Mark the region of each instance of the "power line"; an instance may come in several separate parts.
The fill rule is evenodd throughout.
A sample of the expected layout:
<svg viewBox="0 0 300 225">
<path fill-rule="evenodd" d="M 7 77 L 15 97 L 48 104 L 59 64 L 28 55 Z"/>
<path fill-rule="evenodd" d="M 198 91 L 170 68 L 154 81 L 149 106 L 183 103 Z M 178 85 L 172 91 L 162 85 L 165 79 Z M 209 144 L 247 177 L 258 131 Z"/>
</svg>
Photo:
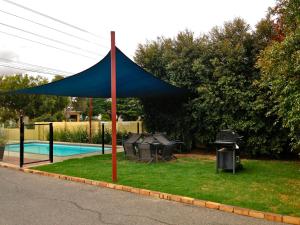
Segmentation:
<svg viewBox="0 0 300 225">
<path fill-rule="evenodd" d="M 17 66 L 13 66 L 5 64 L 2 64 L 0 61 L 0 66 L 1 66 L 9 68 L 17 69 L 27 71 L 40 73 L 44 74 L 53 75 L 59 75 L 65 77 L 67 76 L 65 75 L 59 74 L 47 71 L 44 71 L 36 69 L 30 69 L 22 67 Z"/>
<path fill-rule="evenodd" d="M 4 31 L 1 31 L 0 29 L 0 33 L 2 33 L 6 35 L 21 39 L 31 42 L 39 44 L 45 46 L 56 49 L 57 50 L 58 50 L 70 53 L 74 55 L 79 55 L 87 58 L 94 59 L 100 59 L 98 58 L 92 57 L 82 54 L 72 51 L 68 50 L 62 48 L 47 44 L 37 41 L 36 41 L 26 38 L 13 34 L 8 33 Z M 102 54 L 98 54 L 103 56 L 105 55 Z"/>
<path fill-rule="evenodd" d="M 26 10 L 34 13 L 47 18 L 62 24 L 73 28 L 74 29 L 75 29 L 88 34 L 97 38 L 104 38 L 100 36 L 90 32 L 84 29 L 79 27 L 66 22 L 61 20 L 48 15 L 33 9 L 20 4 L 14 2 L 9 0 L 1 0 L 8 3 L 24 9 Z"/>
<path fill-rule="evenodd" d="M 79 37 L 75 35 L 69 33 L 47 25 L 33 21 L 33 20 L 25 18 L 26 17 L 19 16 L 15 14 L 5 11 L 0 9 L 0 13 L 1 12 L 8 15 L 13 16 L 15 17 L 29 22 L 46 28 L 49 29 L 50 29 L 63 34 L 77 39 L 92 44 L 99 46 L 103 48 L 107 48 L 107 46 L 103 45 L 100 44 L 89 40 L 84 38 Z"/>
<path fill-rule="evenodd" d="M 64 73 L 61 73 L 57 71 L 49 69 L 50 68 L 43 68 L 36 66 L 38 67 L 33 66 L 29 66 L 29 67 L 25 65 L 11 65 L 11 63 L 4 62 L 0 62 L 0 66 L 10 67 L 13 68 L 23 70 L 34 72 L 38 72 L 48 74 L 48 73 L 51 74 L 55 75 L 68 76 Z"/>
<path fill-rule="evenodd" d="M 61 41 L 51 38 L 45 36 L 29 31 L 25 30 L 21 28 L 16 27 L 11 25 L 0 22 L 0 25 L 4 26 L 20 31 L 36 36 L 40 38 L 41 38 L 55 42 L 61 44 L 65 45 L 69 47 L 74 48 L 79 50 L 88 52 L 89 54 L 98 55 L 98 54 L 99 53 L 95 52 L 89 50 L 83 49 L 77 46 L 69 44 L 65 42 Z"/>
<path fill-rule="evenodd" d="M 0 57 L 0 62 L 2 61 L 3 63 L 18 64 L 22 66 L 27 66 L 40 69 L 54 72 L 55 73 L 65 74 L 66 75 L 73 74 L 73 73 L 60 70 L 50 68 L 42 66 L 31 64 L 19 61 L 14 61 L 9 59 L 1 58 Z"/>
</svg>

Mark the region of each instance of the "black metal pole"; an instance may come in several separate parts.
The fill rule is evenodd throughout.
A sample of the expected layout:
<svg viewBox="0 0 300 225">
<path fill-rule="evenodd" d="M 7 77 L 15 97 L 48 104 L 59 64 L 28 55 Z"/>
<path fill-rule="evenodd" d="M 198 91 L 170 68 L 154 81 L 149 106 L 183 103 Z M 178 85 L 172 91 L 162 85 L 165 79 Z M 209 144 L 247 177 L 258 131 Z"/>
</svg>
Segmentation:
<svg viewBox="0 0 300 225">
<path fill-rule="evenodd" d="M 137 132 L 139 135 L 140 131 L 139 126 L 139 122 L 137 122 Z"/>
<path fill-rule="evenodd" d="M 23 116 L 20 116 L 20 167 L 23 167 L 24 163 L 24 127 Z"/>
<path fill-rule="evenodd" d="M 235 156 L 235 149 L 233 149 L 232 156 L 233 157 L 233 174 L 235 174 L 235 170 L 236 168 L 235 167 L 236 167 L 236 156 Z M 234 147 L 233 147 L 234 148 Z"/>
<path fill-rule="evenodd" d="M 102 154 L 104 154 L 104 142 L 105 136 L 104 123 L 102 123 Z"/>
<path fill-rule="evenodd" d="M 220 172 L 219 171 L 219 155 L 218 148 L 216 145 L 216 173 Z"/>
<path fill-rule="evenodd" d="M 53 123 L 50 123 L 49 126 L 49 159 L 52 164 L 53 162 L 53 149 L 54 151 L 53 146 Z"/>
</svg>

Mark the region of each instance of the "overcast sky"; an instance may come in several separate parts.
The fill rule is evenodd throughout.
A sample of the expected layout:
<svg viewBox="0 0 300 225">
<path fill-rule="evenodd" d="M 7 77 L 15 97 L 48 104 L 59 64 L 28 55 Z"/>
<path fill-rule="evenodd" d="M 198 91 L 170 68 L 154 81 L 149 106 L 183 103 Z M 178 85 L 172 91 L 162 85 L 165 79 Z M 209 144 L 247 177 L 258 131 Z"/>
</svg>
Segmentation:
<svg viewBox="0 0 300 225">
<path fill-rule="evenodd" d="M 79 72 L 98 62 L 109 51 L 110 41 L 109 37 L 111 29 L 116 31 L 116 44 L 127 55 L 132 58 L 139 43 L 144 43 L 148 40 L 155 40 L 157 36 L 174 37 L 180 31 L 187 29 L 191 30 L 197 35 L 208 32 L 214 26 L 220 26 L 226 21 L 231 20 L 236 17 L 244 18 L 253 28 L 258 21 L 265 16 L 267 9 L 275 4 L 275 0 L 166 0 L 108 0 L 104 1 L 94 0 L 10 0 L 68 23 L 76 26 L 97 35 L 97 37 L 80 31 L 46 18 L 24 9 L 0 0 L 0 63 L 15 66 L 11 61 L 18 61 L 73 73 Z M 9 13 L 46 25 L 77 37 L 71 37 L 56 31 L 32 23 L 8 14 Z M 4 32 L 58 48 L 70 51 L 66 52 L 1 33 Z M 0 67 L 0 73 L 13 73 L 17 70 Z M 89 41 L 78 40 L 78 38 L 84 39 Z"/>
</svg>

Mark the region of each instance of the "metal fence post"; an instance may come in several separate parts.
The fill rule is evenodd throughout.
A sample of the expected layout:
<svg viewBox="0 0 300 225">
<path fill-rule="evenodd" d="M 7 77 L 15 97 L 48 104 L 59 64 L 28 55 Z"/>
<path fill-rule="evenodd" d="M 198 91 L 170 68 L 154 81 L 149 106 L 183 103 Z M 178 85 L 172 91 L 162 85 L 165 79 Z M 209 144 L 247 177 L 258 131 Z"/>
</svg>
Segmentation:
<svg viewBox="0 0 300 225">
<path fill-rule="evenodd" d="M 53 137 L 54 139 L 53 134 L 53 123 L 50 123 L 49 126 L 49 159 L 52 164 L 53 162 L 53 149 L 54 151 L 53 146 Z"/>
<path fill-rule="evenodd" d="M 23 116 L 20 116 L 20 167 L 23 167 L 24 163 L 24 127 Z"/>
<path fill-rule="evenodd" d="M 139 128 L 139 122 L 137 122 L 137 132 L 139 135 L 140 132 L 140 128 L 139 130 L 140 126 Z"/>
<path fill-rule="evenodd" d="M 105 137 L 105 132 L 104 127 L 104 123 L 102 123 L 102 154 L 104 154 L 104 142 L 105 140 L 104 141 Z"/>
</svg>

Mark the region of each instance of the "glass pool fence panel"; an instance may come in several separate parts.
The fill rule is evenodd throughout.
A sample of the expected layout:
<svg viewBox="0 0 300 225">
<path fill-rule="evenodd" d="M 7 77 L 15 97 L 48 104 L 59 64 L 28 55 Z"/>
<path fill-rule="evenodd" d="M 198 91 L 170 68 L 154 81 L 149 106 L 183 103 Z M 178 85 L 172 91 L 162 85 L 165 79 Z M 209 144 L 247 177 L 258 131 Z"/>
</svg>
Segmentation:
<svg viewBox="0 0 300 225">
<path fill-rule="evenodd" d="M 97 154 L 102 154 L 104 148 L 111 144 L 111 122 L 97 121 L 92 121 L 92 125 L 91 129 L 92 133 L 92 137 L 90 137 L 90 129 L 88 120 L 81 122 L 53 122 L 54 138 L 55 146 L 54 144 L 54 155 L 59 156 L 70 156 L 89 153 Z M 25 158 L 24 162 L 39 160 L 46 160 L 49 156 L 49 122 L 39 122 L 41 123 L 29 124 L 25 123 L 24 130 L 24 148 L 25 152 L 24 156 Z M 6 133 L 7 139 L 7 143 L 5 147 L 4 160 L 12 161 L 15 160 L 17 165 L 20 157 L 20 132 L 19 121 L 8 121 L 0 125 L 1 130 Z M 117 124 L 118 138 L 117 136 L 118 145 L 122 145 L 123 141 L 126 140 L 128 132 L 136 133 L 143 132 L 143 126 L 142 121 L 119 121 Z M 105 148 L 105 153 L 109 153 L 109 149 Z M 93 147 L 93 149 L 86 147 L 88 146 Z M 55 150 L 58 146 L 60 150 Z"/>
<path fill-rule="evenodd" d="M 48 160 L 50 151 L 49 138 L 50 132 L 49 127 L 49 123 L 38 123 L 26 124 L 25 122 L 24 127 L 24 164 L 29 163 L 40 161 Z"/>
<path fill-rule="evenodd" d="M 102 140 L 99 131 L 100 126 L 99 121 L 92 121 L 91 129 L 88 121 L 83 121 L 81 122 L 53 122 L 54 138 L 55 147 L 57 155 L 63 157 L 68 156 L 79 155 L 88 153 L 92 153 L 96 154 L 98 153 L 102 154 L 101 148 Z"/>
<path fill-rule="evenodd" d="M 19 150 L 20 136 L 20 131 L 19 126 L 17 122 L 13 120 L 8 120 L 0 124 L 0 135 L 2 139 L 4 139 L 5 144 L 3 152 L 0 152 L 0 160 L 4 161 L 5 162 L 14 164 L 18 165 L 19 157 L 19 153 L 18 155 Z"/>
</svg>

